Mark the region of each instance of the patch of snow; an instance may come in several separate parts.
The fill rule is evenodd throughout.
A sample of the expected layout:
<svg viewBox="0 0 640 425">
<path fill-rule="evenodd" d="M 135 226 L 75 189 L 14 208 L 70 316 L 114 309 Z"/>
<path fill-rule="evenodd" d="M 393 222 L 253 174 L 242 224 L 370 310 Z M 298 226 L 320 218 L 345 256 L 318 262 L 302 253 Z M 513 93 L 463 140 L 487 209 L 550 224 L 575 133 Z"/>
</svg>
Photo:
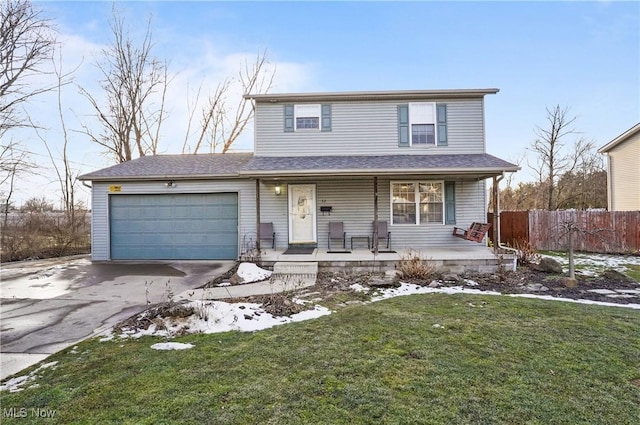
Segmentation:
<svg viewBox="0 0 640 425">
<path fill-rule="evenodd" d="M 640 265 L 640 257 L 636 256 L 613 255 L 609 254 L 581 253 L 574 253 L 574 260 L 575 266 L 582 266 L 576 272 L 591 276 L 596 275 L 603 269 L 611 268 L 623 271 L 627 269 L 626 264 Z M 544 254 L 543 257 L 553 258 L 567 268 L 569 262 L 567 256 L 563 256 L 550 254 Z"/>
<path fill-rule="evenodd" d="M 465 294 L 482 295 L 503 296 L 531 298 L 554 301 L 572 302 L 575 303 L 596 305 L 636 309 L 640 309 L 640 304 L 631 303 L 626 304 L 603 302 L 580 299 L 574 299 L 557 297 L 545 295 L 529 294 L 504 294 L 494 291 L 484 291 L 476 289 L 470 289 L 458 286 L 437 288 L 423 287 L 413 284 L 401 283 L 401 287 L 397 288 L 381 290 L 379 296 L 372 298 L 372 301 L 379 301 L 397 296 L 419 294 L 437 293 L 452 294 Z"/>
<path fill-rule="evenodd" d="M 398 296 L 418 294 L 440 293 L 447 294 L 456 294 L 460 293 L 469 294 L 498 295 L 502 295 L 498 292 L 490 291 L 484 291 L 476 289 L 471 289 L 460 286 L 446 287 L 435 288 L 431 287 L 427 287 L 401 282 L 401 286 L 398 288 L 393 288 L 381 290 L 379 295 L 372 298 L 372 301 L 378 301 Z"/>
<path fill-rule="evenodd" d="M 357 283 L 349 286 L 349 288 L 353 289 L 356 292 L 369 292 L 370 288 L 365 287 L 362 285 Z"/>
<path fill-rule="evenodd" d="M 271 276 L 272 272 L 268 270 L 264 270 L 253 263 L 241 263 L 238 268 L 236 274 L 242 279 L 244 283 L 249 283 L 263 281 L 267 279 Z"/>
<path fill-rule="evenodd" d="M 217 285 L 218 287 L 222 287 L 231 286 L 231 283 L 229 282 L 223 282 Z"/>
<path fill-rule="evenodd" d="M 164 343 L 157 343 L 152 345 L 151 348 L 157 350 L 180 350 L 189 349 L 194 347 L 194 345 L 189 343 L 166 342 Z"/>
<path fill-rule="evenodd" d="M 596 293 L 602 295 L 616 294 L 616 291 L 611 290 L 607 289 L 591 289 L 589 290 L 586 291 L 588 292 Z"/>
<path fill-rule="evenodd" d="M 613 307 L 619 307 L 635 309 L 640 309 L 640 304 L 624 304 L 604 302 L 588 300 L 584 299 L 575 299 L 556 297 L 544 295 L 526 294 L 508 294 L 507 296 L 513 297 L 532 298 L 553 301 L 571 302 L 573 303 L 595 305 Z"/>
<path fill-rule="evenodd" d="M 186 304 L 187 308 L 192 305 L 197 313 L 186 318 L 175 319 L 171 318 L 162 318 L 161 330 L 154 323 L 145 330 L 127 330 L 123 331 L 123 337 L 138 338 L 147 335 L 170 337 L 187 333 L 202 333 L 206 334 L 233 331 L 251 332 L 269 328 L 278 325 L 312 319 L 330 314 L 332 312 L 324 307 L 316 305 L 313 309 L 304 311 L 290 316 L 276 317 L 265 311 L 260 304 L 252 303 L 229 303 L 218 301 L 197 301 Z"/>
<path fill-rule="evenodd" d="M 480 285 L 476 282 L 470 279 L 464 279 L 465 282 L 467 286 L 477 286 Z"/>
<path fill-rule="evenodd" d="M 54 367 L 58 362 L 54 360 L 53 362 L 49 362 L 42 365 L 27 375 L 20 376 L 10 379 L 0 386 L 0 391 L 18 392 L 24 390 L 23 386 L 29 383 L 33 383 L 28 387 L 36 387 L 39 385 L 34 382 L 40 375 L 37 373 L 47 368 Z"/>
</svg>

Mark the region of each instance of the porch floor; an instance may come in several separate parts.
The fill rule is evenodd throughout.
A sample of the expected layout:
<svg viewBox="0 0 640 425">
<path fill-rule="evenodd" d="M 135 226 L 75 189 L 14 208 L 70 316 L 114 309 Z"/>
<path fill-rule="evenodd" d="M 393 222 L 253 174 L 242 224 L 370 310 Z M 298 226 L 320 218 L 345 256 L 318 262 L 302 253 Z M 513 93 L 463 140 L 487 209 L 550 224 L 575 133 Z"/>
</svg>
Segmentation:
<svg viewBox="0 0 640 425">
<path fill-rule="evenodd" d="M 485 273 L 494 272 L 498 267 L 499 260 L 491 248 L 484 246 L 471 246 L 466 247 L 436 248 L 419 251 L 407 249 L 398 249 L 393 253 L 383 252 L 376 255 L 368 249 L 355 249 L 348 253 L 328 253 L 327 249 L 317 248 L 310 254 L 284 254 L 285 249 L 263 249 L 261 259 L 262 265 L 271 266 L 277 262 L 317 262 L 320 271 L 383 271 L 395 269 L 398 262 L 403 259 L 409 259 L 417 253 L 421 259 L 434 262 L 439 271 L 460 273 L 465 272 L 476 272 Z M 514 260 L 513 253 L 503 254 L 503 264 L 509 269 Z"/>
</svg>

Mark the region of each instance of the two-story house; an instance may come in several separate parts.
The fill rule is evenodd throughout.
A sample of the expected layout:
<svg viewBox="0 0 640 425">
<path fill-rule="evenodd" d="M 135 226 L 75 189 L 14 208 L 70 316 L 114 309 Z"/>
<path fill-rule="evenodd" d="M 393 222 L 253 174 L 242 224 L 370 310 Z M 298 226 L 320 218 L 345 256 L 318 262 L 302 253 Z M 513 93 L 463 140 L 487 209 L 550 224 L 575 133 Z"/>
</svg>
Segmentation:
<svg viewBox="0 0 640 425">
<path fill-rule="evenodd" d="M 255 109 L 253 153 L 152 156 L 138 159 L 84 175 L 81 179 L 92 181 L 92 259 L 97 260 L 134 259 L 235 259 L 261 238 L 275 236 L 275 241 L 262 241 L 262 247 L 280 253 L 292 247 L 306 247 L 309 252 L 329 252 L 331 230 L 339 229 L 344 238 L 333 243 L 344 251 L 374 251 L 374 222 L 386 224 L 386 235 L 375 234 L 384 239 L 377 247 L 382 251 L 394 251 L 399 255 L 407 249 L 426 252 L 450 249 L 466 250 L 480 245 L 452 236 L 454 226 L 466 228 L 473 222 L 486 222 L 487 194 L 485 180 L 518 170 L 517 166 L 486 153 L 484 98 L 498 89 L 472 89 L 245 95 Z M 270 223 L 269 236 L 258 223 Z M 391 247 L 385 236 L 391 236 Z"/>
</svg>

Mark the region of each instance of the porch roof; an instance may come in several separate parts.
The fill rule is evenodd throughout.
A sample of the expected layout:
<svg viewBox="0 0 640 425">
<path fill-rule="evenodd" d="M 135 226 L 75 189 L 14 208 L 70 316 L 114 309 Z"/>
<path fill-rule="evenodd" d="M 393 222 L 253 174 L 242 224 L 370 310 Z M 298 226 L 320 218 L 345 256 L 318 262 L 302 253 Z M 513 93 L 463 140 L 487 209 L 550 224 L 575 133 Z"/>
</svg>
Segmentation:
<svg viewBox="0 0 640 425">
<path fill-rule="evenodd" d="M 519 170 L 518 166 L 488 154 L 448 154 L 446 155 L 390 155 L 370 156 L 366 155 L 358 156 L 316 156 L 274 157 L 254 156 L 241 170 L 239 174 L 260 177 L 316 176 L 345 175 L 343 176 L 368 175 L 424 174 L 431 175 L 466 175 L 483 178 L 498 175 L 504 172 L 513 172 Z"/>
</svg>

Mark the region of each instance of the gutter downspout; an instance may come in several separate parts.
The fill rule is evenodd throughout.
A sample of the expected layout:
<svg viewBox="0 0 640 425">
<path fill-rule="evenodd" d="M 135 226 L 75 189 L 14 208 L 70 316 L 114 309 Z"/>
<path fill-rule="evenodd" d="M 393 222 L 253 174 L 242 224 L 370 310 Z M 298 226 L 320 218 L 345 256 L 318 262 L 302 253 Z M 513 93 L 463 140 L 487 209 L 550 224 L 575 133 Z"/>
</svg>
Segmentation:
<svg viewBox="0 0 640 425">
<path fill-rule="evenodd" d="M 496 195 L 494 200 L 495 204 L 494 218 L 494 222 L 496 222 L 496 233 L 497 237 L 496 241 L 496 245 L 498 248 L 513 252 L 514 254 L 512 269 L 515 272 L 517 268 L 517 255 L 518 251 L 515 249 L 502 244 L 500 236 L 500 199 L 498 186 L 500 181 L 504 178 L 504 170 L 502 174 L 494 179 L 494 184 L 497 190 L 495 191 Z"/>
</svg>

